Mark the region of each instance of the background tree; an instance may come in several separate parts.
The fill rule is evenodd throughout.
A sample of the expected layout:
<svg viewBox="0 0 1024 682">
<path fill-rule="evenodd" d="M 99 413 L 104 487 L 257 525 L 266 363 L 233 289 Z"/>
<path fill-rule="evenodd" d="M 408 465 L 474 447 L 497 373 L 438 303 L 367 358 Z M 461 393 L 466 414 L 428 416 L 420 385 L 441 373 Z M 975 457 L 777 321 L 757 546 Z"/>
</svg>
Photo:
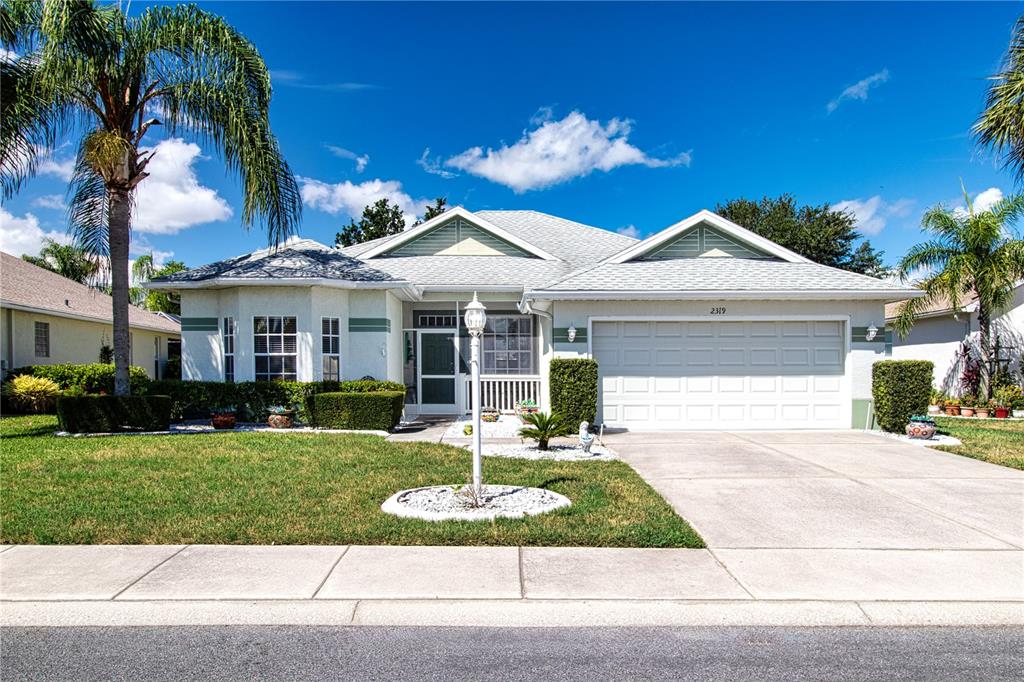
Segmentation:
<svg viewBox="0 0 1024 682">
<path fill-rule="evenodd" d="M 135 189 L 148 175 L 145 169 L 155 153 L 142 151 L 143 138 L 152 126 L 165 125 L 169 134 L 189 130 L 204 144 L 216 148 L 229 169 L 240 176 L 243 192 L 242 224 L 247 227 L 257 220 L 264 220 L 269 242 L 274 246 L 294 232 L 301 215 L 301 195 L 268 124 L 271 84 L 266 66 L 256 47 L 219 17 L 192 5 L 153 6 L 136 17 L 126 17 L 118 4 L 78 0 L 4 0 L 0 8 L 0 39 L 7 51 L 0 61 L 0 175 L 5 197 L 11 197 L 36 170 L 40 159 L 68 134 L 81 135 L 70 195 L 71 232 L 81 246 L 92 252 L 109 256 L 113 304 L 113 336 L 116 394 L 129 393 L 129 288 L 128 255 Z"/>
<path fill-rule="evenodd" d="M 360 222 L 352 221 L 336 234 L 335 246 L 345 247 L 400 233 L 405 230 L 406 224 L 402 209 L 396 204 L 392 204 L 386 197 L 364 207 Z M 426 208 L 423 218 L 415 222 L 413 226 L 419 225 L 447 211 L 446 198 L 437 198 L 434 204 Z"/>
<path fill-rule="evenodd" d="M 161 277 L 186 270 L 185 264 L 180 261 L 170 261 L 157 268 L 150 253 L 137 258 L 132 266 L 132 274 L 137 286 L 149 281 L 154 278 Z M 139 286 L 141 293 L 139 305 L 153 312 L 162 312 L 175 315 L 180 315 L 180 295 L 176 293 L 159 291 L 149 291 Z"/>
<path fill-rule="evenodd" d="M 933 236 L 931 240 L 913 246 L 898 264 L 898 273 L 904 281 L 922 271 L 927 274 L 917 285 L 925 292 L 925 297 L 911 299 L 902 304 L 894 323 L 894 329 L 902 338 L 908 334 L 918 314 L 937 302 L 948 301 L 955 312 L 959 312 L 961 297 L 976 296 L 983 393 L 988 398 L 992 358 L 991 320 L 1012 302 L 1014 287 L 1024 276 L 1024 241 L 1017 237 L 1013 224 L 1024 212 L 1024 195 L 1007 196 L 985 211 L 976 211 L 965 190 L 966 209 L 947 209 L 940 205 L 928 210 L 922 218 L 922 231 Z"/>
<path fill-rule="evenodd" d="M 22 259 L 37 266 L 48 270 L 79 283 L 92 286 L 97 285 L 97 278 L 101 269 L 99 260 L 96 256 L 73 244 L 62 244 L 50 239 L 44 239 L 44 245 L 37 256 L 22 255 Z"/>
<path fill-rule="evenodd" d="M 818 206 L 799 206 L 792 195 L 785 194 L 777 198 L 764 197 L 759 202 L 741 198 L 731 200 L 716 207 L 715 212 L 724 217 L 817 263 L 850 271 L 877 277 L 885 276 L 888 272 L 882 261 L 883 252 L 877 251 L 865 239 L 855 248 L 854 244 L 863 237 L 855 228 L 855 218 L 847 212 L 834 210 L 828 203 Z"/>
<path fill-rule="evenodd" d="M 998 155 L 1002 156 L 1005 167 L 1010 169 L 1016 174 L 1018 181 L 1024 178 L 1024 16 L 1017 20 L 1009 47 L 1005 55 L 1001 72 L 991 77 L 992 83 L 987 93 L 986 106 L 973 128 L 979 144 L 990 148 Z"/>
</svg>

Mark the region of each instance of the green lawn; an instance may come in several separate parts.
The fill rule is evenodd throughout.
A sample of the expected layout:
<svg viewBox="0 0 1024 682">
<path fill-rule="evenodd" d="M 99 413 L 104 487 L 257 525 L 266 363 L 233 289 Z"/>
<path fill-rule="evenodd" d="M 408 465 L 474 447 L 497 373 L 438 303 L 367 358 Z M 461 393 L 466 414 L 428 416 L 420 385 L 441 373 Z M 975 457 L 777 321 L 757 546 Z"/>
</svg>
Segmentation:
<svg viewBox="0 0 1024 682">
<path fill-rule="evenodd" d="M 428 485 L 465 483 L 472 467 L 468 451 L 431 443 L 392 443 L 376 437 L 352 435 L 228 433 L 192 436 L 129 436 L 61 439 L 52 435 L 56 425 L 53 416 L 0 418 L 0 506 L 2 543 L 129 543 L 540 545 L 646 547 L 703 547 L 702 539 L 627 465 L 621 462 L 535 462 L 497 458 L 484 460 L 485 482 L 544 487 L 568 496 L 574 502 L 570 508 L 522 520 L 429 523 L 382 514 L 378 505 L 399 489 Z"/>
<path fill-rule="evenodd" d="M 940 432 L 948 434 L 961 440 L 962 445 L 956 447 L 944 446 L 937 448 L 949 452 L 1005 466 L 1024 470 L 1024 422 L 988 419 L 964 419 L 937 417 L 936 423 Z"/>
</svg>

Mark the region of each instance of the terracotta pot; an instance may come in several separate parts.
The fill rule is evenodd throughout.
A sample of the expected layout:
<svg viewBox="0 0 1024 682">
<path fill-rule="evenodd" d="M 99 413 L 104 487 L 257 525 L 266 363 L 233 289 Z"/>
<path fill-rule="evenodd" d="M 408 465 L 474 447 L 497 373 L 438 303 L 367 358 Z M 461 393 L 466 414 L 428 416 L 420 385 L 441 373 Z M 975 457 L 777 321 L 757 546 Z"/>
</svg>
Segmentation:
<svg viewBox="0 0 1024 682">
<path fill-rule="evenodd" d="M 975 414 L 975 408 L 963 406 L 960 410 L 960 415 L 966 417 L 973 417 Z"/>
<path fill-rule="evenodd" d="M 232 412 L 225 412 L 223 413 L 215 413 L 211 415 L 211 422 L 214 429 L 223 430 L 230 430 L 235 428 L 236 424 L 236 415 Z"/>
<path fill-rule="evenodd" d="M 996 418 L 1003 419 L 1007 418 L 1009 415 L 1009 409 L 1004 407 L 995 407 L 994 410 Z"/>
<path fill-rule="evenodd" d="M 908 437 L 915 439 L 930 439 L 935 436 L 936 429 L 935 425 L 922 422 L 909 422 L 905 427 L 905 432 Z"/>
<path fill-rule="evenodd" d="M 990 409 L 987 407 L 977 407 L 975 413 L 978 418 L 988 418 L 990 414 Z"/>
<path fill-rule="evenodd" d="M 268 424 L 271 428 L 280 429 L 291 429 L 294 423 L 294 418 L 292 414 L 284 413 L 272 413 L 268 415 Z"/>
<path fill-rule="evenodd" d="M 945 414 L 948 416 L 958 416 L 960 413 L 960 406 L 956 405 L 946 405 L 945 408 Z"/>
<path fill-rule="evenodd" d="M 517 412 L 520 419 L 523 424 L 526 424 L 527 422 L 525 418 L 528 414 L 531 414 L 539 412 L 539 407 L 531 407 L 527 408 L 518 408 Z"/>
</svg>

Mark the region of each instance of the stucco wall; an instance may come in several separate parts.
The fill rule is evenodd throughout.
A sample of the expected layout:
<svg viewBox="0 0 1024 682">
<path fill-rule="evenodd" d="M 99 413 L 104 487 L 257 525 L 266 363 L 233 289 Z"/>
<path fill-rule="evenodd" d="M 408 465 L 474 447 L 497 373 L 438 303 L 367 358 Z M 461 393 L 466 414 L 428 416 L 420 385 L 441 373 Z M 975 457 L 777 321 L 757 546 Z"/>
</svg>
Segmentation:
<svg viewBox="0 0 1024 682">
<path fill-rule="evenodd" d="M 98 362 L 100 348 L 103 343 L 112 344 L 112 326 L 107 324 L 4 308 L 0 317 L 0 355 L 10 368 L 33 365 L 71 363 L 82 364 Z M 167 340 L 179 338 L 178 334 L 135 328 L 131 328 L 132 349 L 131 363 L 144 369 L 151 378 L 156 378 L 158 361 L 162 373 L 167 357 Z M 35 357 L 35 325 L 36 321 L 49 323 L 50 349 L 49 357 Z"/>
</svg>

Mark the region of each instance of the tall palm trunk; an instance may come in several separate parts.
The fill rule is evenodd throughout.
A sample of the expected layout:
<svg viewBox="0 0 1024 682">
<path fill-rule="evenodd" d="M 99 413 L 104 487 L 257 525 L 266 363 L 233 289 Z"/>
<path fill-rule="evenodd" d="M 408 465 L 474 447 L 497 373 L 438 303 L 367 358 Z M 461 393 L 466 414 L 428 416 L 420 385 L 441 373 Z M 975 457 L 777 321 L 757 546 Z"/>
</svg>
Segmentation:
<svg viewBox="0 0 1024 682">
<path fill-rule="evenodd" d="M 121 187 L 109 187 L 109 249 L 113 306 L 113 337 L 115 376 L 115 395 L 130 395 L 130 376 L 129 371 L 131 354 L 129 320 L 129 275 L 128 270 L 131 215 L 131 197 L 129 191 Z"/>
</svg>

